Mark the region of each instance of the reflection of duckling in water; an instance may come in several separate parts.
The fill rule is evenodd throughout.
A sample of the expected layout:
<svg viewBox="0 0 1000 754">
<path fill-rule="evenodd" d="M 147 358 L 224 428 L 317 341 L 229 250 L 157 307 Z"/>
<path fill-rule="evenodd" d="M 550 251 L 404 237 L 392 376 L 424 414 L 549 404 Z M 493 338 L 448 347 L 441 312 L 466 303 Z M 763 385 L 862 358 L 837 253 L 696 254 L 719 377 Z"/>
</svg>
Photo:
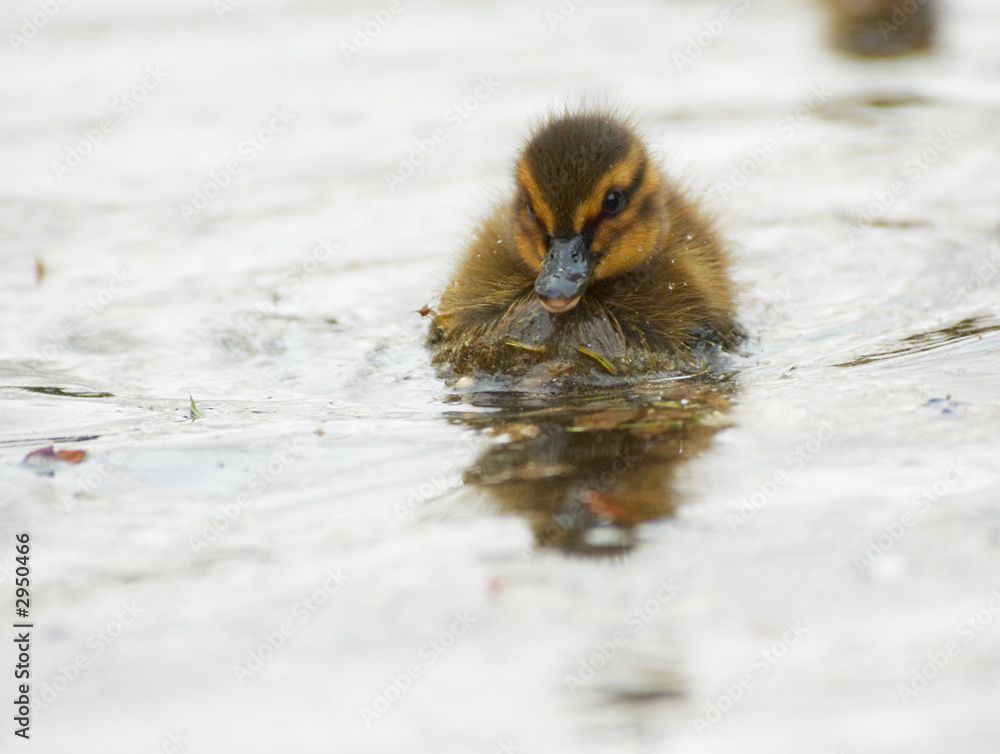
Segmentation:
<svg viewBox="0 0 1000 754">
<path fill-rule="evenodd" d="M 934 43 L 937 13 L 936 0 L 825 0 L 830 13 L 830 39 L 833 46 L 843 52 L 864 57 L 890 57 L 929 51 Z"/>
<path fill-rule="evenodd" d="M 439 343 L 434 363 L 450 365 L 458 376 L 480 371 L 521 375 L 546 367 L 553 372 L 635 374 L 661 370 L 694 371 L 702 359 L 720 347 L 733 348 L 740 338 L 733 316 L 734 300 L 724 252 L 707 219 L 660 172 L 631 125 L 609 112 L 587 111 L 552 118 L 534 133 L 521 153 L 515 171 L 515 197 L 483 222 L 443 295 L 432 328 L 432 341 Z"/>
<path fill-rule="evenodd" d="M 480 411 L 452 414 L 453 419 L 488 431 L 497 438 L 464 473 L 464 482 L 483 491 L 499 510 L 524 516 L 532 527 L 535 547 L 591 555 L 618 555 L 633 548 L 638 524 L 674 515 L 679 500 L 671 485 L 677 468 L 707 447 L 715 433 L 726 424 L 725 416 L 730 404 L 722 393 L 693 386 L 666 395 L 643 395 L 632 390 L 626 395 L 597 395 L 560 401 L 559 405 L 513 393 L 485 393 L 472 400 Z"/>
</svg>

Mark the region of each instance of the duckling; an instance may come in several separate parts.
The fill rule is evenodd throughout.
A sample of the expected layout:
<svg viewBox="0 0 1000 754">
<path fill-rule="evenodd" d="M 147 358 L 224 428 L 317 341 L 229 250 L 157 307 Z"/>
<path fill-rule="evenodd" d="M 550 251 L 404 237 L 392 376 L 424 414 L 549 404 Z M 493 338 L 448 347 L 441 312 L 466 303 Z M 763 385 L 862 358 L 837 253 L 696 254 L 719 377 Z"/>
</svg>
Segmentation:
<svg viewBox="0 0 1000 754">
<path fill-rule="evenodd" d="M 658 168 L 632 124 L 611 111 L 586 110 L 553 116 L 533 132 L 515 163 L 513 199 L 500 206 L 480 225 L 443 294 L 431 328 L 431 342 L 438 346 L 432 361 L 462 376 L 479 372 L 524 375 L 547 365 L 557 373 L 634 375 L 659 370 L 693 371 L 708 349 L 734 348 L 741 336 L 734 318 L 734 294 L 724 250 L 705 215 Z"/>
</svg>

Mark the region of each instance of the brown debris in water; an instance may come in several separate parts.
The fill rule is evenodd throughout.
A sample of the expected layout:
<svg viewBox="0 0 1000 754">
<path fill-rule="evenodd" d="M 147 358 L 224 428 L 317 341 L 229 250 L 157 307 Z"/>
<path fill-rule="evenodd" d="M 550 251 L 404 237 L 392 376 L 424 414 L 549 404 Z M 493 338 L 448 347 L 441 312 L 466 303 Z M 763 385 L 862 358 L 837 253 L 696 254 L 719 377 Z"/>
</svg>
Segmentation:
<svg viewBox="0 0 1000 754">
<path fill-rule="evenodd" d="M 22 461 L 22 464 L 32 469 L 39 474 L 51 476 L 60 463 L 75 465 L 81 463 L 86 457 L 86 451 L 80 450 L 63 450 L 55 451 L 54 446 L 51 445 L 29 452 Z"/>
</svg>

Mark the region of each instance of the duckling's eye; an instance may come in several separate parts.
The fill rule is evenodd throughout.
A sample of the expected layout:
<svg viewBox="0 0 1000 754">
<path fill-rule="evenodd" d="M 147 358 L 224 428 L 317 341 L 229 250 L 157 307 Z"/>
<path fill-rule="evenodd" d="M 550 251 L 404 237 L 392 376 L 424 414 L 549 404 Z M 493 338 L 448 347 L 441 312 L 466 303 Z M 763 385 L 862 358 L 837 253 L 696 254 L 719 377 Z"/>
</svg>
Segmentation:
<svg viewBox="0 0 1000 754">
<path fill-rule="evenodd" d="M 602 210 L 606 216 L 613 217 L 621 213 L 625 206 L 626 200 L 624 193 L 620 191 L 609 191 L 604 198 Z"/>
</svg>

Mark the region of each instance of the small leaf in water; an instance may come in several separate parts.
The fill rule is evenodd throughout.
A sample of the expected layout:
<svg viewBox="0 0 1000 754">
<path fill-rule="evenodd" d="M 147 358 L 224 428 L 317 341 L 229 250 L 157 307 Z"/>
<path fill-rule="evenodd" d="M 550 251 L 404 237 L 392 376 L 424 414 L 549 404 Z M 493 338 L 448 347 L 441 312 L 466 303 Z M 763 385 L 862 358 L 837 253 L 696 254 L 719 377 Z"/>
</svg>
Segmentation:
<svg viewBox="0 0 1000 754">
<path fill-rule="evenodd" d="M 614 366 L 601 355 L 594 351 L 581 345 L 577 350 L 582 354 L 595 360 L 606 370 L 611 374 L 617 374 Z"/>
<path fill-rule="evenodd" d="M 190 405 L 191 419 L 192 423 L 197 419 L 204 418 L 204 414 L 199 410 L 192 396 L 189 394 Z"/>
<path fill-rule="evenodd" d="M 54 447 L 50 445 L 49 446 L 29 452 L 22 461 L 25 465 L 32 466 L 43 466 L 55 459 Z"/>
<path fill-rule="evenodd" d="M 75 465 L 83 461 L 86 456 L 86 452 L 81 450 L 63 451 L 65 450 L 55 451 L 52 445 L 29 452 L 22 461 L 22 464 L 31 468 L 41 475 L 52 476 L 59 462 Z"/>
<path fill-rule="evenodd" d="M 540 353 L 545 353 L 547 349 L 543 346 L 537 346 L 528 344 L 518 341 L 509 340 L 504 343 L 509 346 L 529 351 Z"/>
</svg>

